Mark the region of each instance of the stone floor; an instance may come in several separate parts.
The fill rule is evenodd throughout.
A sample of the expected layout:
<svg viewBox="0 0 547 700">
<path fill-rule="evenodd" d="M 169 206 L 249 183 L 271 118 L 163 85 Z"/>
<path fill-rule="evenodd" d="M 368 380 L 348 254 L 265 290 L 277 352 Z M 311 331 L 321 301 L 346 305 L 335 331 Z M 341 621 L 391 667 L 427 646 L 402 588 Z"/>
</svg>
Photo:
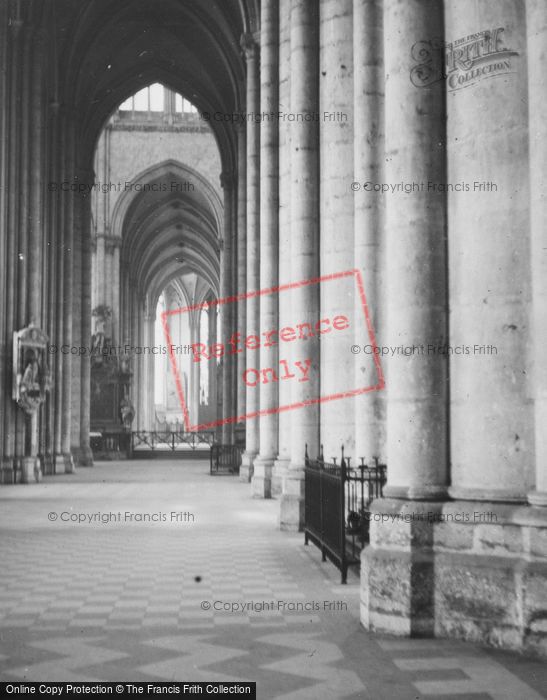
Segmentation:
<svg viewBox="0 0 547 700">
<path fill-rule="evenodd" d="M 103 462 L 72 475 L 49 477 L 39 484 L 0 487 L 0 676 L 1 680 L 156 681 L 256 680 L 259 699 L 371 698 L 375 700 L 460 699 L 532 700 L 547 697 L 547 671 L 543 664 L 514 655 L 450 641 L 397 639 L 372 635 L 360 628 L 358 575 L 352 574 L 347 586 L 340 585 L 338 571 L 329 563 L 323 564 L 315 547 L 304 547 L 302 535 L 290 535 L 276 530 L 277 502 L 252 500 L 249 487 L 230 476 L 209 477 L 205 461 Z M 155 516 L 156 521 L 140 522 L 137 515 Z"/>
</svg>

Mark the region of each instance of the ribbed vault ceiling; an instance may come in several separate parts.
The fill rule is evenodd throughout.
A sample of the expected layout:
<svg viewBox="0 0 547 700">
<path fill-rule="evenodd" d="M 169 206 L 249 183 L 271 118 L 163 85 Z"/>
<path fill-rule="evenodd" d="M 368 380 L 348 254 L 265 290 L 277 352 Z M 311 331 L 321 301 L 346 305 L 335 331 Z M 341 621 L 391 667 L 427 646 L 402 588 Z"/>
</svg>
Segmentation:
<svg viewBox="0 0 547 700">
<path fill-rule="evenodd" d="M 143 296 L 148 293 L 150 302 L 154 307 L 159 294 L 171 280 L 193 272 L 202 277 L 213 291 L 218 293 L 220 245 L 217 233 L 222 230 L 222 206 L 217 193 L 207 181 L 193 170 L 189 179 L 190 171 L 181 164 L 169 162 L 152 168 L 145 174 L 141 174 L 135 179 L 144 187 L 144 191 L 136 192 L 129 191 L 120 201 L 113 218 L 113 234 L 122 236 L 122 260 L 130 271 L 133 284 Z M 193 190 L 185 191 L 183 186 L 190 178 L 195 186 Z M 172 191 L 171 183 L 180 183 L 182 191 Z"/>
<path fill-rule="evenodd" d="M 93 0 L 45 0 L 31 4 L 26 20 L 31 26 L 44 26 L 53 70 L 47 71 L 52 77 L 46 86 L 50 103 L 59 107 L 60 113 L 76 120 L 78 133 L 75 146 L 77 165 L 85 171 L 90 171 L 97 138 L 110 115 L 127 98 L 149 84 L 159 82 L 187 98 L 201 111 L 230 113 L 244 108 L 245 63 L 240 44 L 242 35 L 258 29 L 258 0 Z M 123 230 L 116 232 L 123 236 L 122 257 L 138 288 L 149 295 L 148 301 L 153 302 L 169 282 L 184 274 L 197 273 L 218 293 L 221 207 L 210 193 L 137 193 L 121 216 Z M 235 133 L 226 122 L 214 121 L 210 124 L 219 149 L 222 171 L 229 173 L 235 172 L 236 152 Z M 162 173 L 158 178 L 177 179 L 181 173 Z"/>
<path fill-rule="evenodd" d="M 33 11 L 43 16 L 30 18 L 30 22 L 43 22 L 48 29 L 48 40 L 52 59 L 58 67 L 54 84 L 48 87 L 53 92 L 52 101 L 57 101 L 78 119 L 81 137 L 79 143 L 81 158 L 90 162 L 97 137 L 107 118 L 118 105 L 141 88 L 153 82 L 161 82 L 193 102 L 201 110 L 232 113 L 244 105 L 244 61 L 240 45 L 241 35 L 257 28 L 257 0 L 115 0 L 87 0 L 81 3 L 70 0 L 54 0 L 33 6 Z M 220 121 L 212 124 L 225 170 L 234 170 L 234 136 L 225 123 Z"/>
</svg>

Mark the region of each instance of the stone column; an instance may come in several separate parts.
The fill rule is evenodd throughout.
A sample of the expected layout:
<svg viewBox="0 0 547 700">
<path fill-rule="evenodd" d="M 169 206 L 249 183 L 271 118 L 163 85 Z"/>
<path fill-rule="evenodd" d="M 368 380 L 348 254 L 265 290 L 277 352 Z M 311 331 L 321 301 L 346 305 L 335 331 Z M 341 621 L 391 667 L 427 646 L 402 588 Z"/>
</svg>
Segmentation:
<svg viewBox="0 0 547 700">
<path fill-rule="evenodd" d="M 113 287 L 112 283 L 114 271 L 113 270 L 113 259 L 114 251 L 117 245 L 117 240 L 110 236 L 105 237 L 105 262 L 104 285 L 104 292 L 105 304 L 112 309 L 113 305 Z M 112 334 L 115 319 L 112 317 L 110 325 L 111 333 Z"/>
<path fill-rule="evenodd" d="M 260 281 L 260 124 L 250 117 L 247 121 L 247 209 L 246 213 L 247 223 L 246 251 L 247 267 L 247 276 L 246 283 L 248 292 L 259 290 Z M 260 105 L 260 86 L 258 46 L 251 35 L 247 34 L 242 37 L 242 47 L 245 52 L 247 67 L 246 102 L 246 112 L 250 115 L 258 113 Z M 259 418 L 246 419 L 246 447 L 240 471 L 240 481 L 250 481 L 253 473 L 254 460 L 259 451 Z M 246 320 L 246 335 L 258 335 L 260 331 L 259 302 L 258 297 L 251 297 L 247 299 Z M 254 387 L 246 387 L 246 413 L 253 413 L 259 410 L 259 394 Z M 258 367 L 259 355 L 257 349 L 245 349 L 245 367 Z"/>
<path fill-rule="evenodd" d="M 142 423 L 143 429 L 148 431 L 152 429 L 153 423 L 155 392 L 155 355 L 151 353 L 145 356 L 145 361 L 144 380 L 146 394 L 145 401 L 143 422 Z M 149 313 L 145 313 L 144 319 L 145 345 L 150 348 L 156 346 L 155 331 L 155 316 Z"/>
<path fill-rule="evenodd" d="M 28 133 L 29 146 L 28 151 L 29 160 L 23 160 L 23 169 L 27 171 L 29 191 L 26 210 L 28 226 L 28 248 L 22 247 L 23 255 L 27 258 L 26 279 L 21 280 L 27 284 L 26 292 L 27 306 L 26 322 L 43 328 L 42 305 L 43 284 L 42 273 L 43 257 L 42 236 L 42 222 L 43 146 L 43 127 L 42 104 L 39 98 L 42 81 L 42 71 L 43 59 L 41 50 L 43 37 L 40 31 L 34 34 L 33 49 L 29 56 L 30 60 L 29 67 L 30 94 L 36 96 L 29 107 L 28 122 L 34 126 Z M 38 457 L 39 443 L 39 426 L 43 412 L 43 405 L 36 412 L 26 418 L 26 437 L 25 454 L 21 464 L 21 481 L 28 482 L 42 479 L 42 466 Z"/>
<path fill-rule="evenodd" d="M 304 281 L 318 277 L 318 204 L 319 186 L 318 163 L 318 123 L 310 118 L 291 122 L 291 272 L 292 282 Z M 291 72 L 290 111 L 304 117 L 318 114 L 318 6 L 305 0 L 291 0 Z M 280 527 L 285 530 L 300 530 L 303 522 L 304 488 L 304 455 L 306 442 L 311 457 L 316 456 L 319 446 L 319 413 L 317 403 L 294 409 L 291 413 L 292 424 L 289 468 L 283 482 L 283 491 L 280 506 Z M 291 317 L 294 323 L 317 322 L 319 307 L 319 293 L 317 284 L 300 286 L 291 290 Z M 315 338 L 308 340 L 303 356 L 311 360 L 310 379 L 304 382 L 294 381 L 291 387 L 291 403 L 304 403 L 319 397 L 319 354 Z"/>
<path fill-rule="evenodd" d="M 279 285 L 291 283 L 291 242 L 290 219 L 291 193 L 290 168 L 290 122 L 282 118 L 279 122 L 279 246 L 278 250 L 279 264 Z M 290 111 L 290 12 L 291 0 L 280 0 L 279 9 L 280 34 L 279 39 L 279 111 L 287 113 Z M 291 412 L 283 411 L 278 414 L 278 439 L 279 449 L 272 473 L 272 497 L 279 497 L 282 492 L 282 482 L 290 461 L 290 448 L 292 424 Z M 289 325 L 290 309 L 290 293 L 279 293 L 279 329 Z M 291 390 L 289 382 L 281 382 L 278 388 L 279 406 L 289 405 L 291 401 Z"/>
<path fill-rule="evenodd" d="M 130 327 L 131 299 L 130 274 L 129 266 L 128 262 L 121 260 L 121 268 L 123 300 L 123 305 L 121 311 L 121 344 L 123 345 L 130 342 Z"/>
<path fill-rule="evenodd" d="M 354 193 L 349 185 L 354 179 L 353 156 L 353 75 L 352 0 L 322 0 L 319 4 L 320 48 L 319 91 L 320 139 L 320 275 L 342 273 L 354 268 L 354 232 L 353 209 Z M 353 381 L 354 356 L 350 350 L 347 333 L 331 333 L 324 336 L 321 346 L 321 394 L 328 395 L 355 389 Z M 355 403 L 353 397 L 322 403 L 320 407 L 320 433 L 326 459 L 339 455 L 342 444 L 348 456 L 354 454 L 355 441 L 354 414 Z M 320 284 L 320 297 L 321 317 L 332 319 L 340 314 L 347 315 L 355 326 L 364 327 L 363 313 L 354 320 L 354 296 L 356 289 L 352 279 L 343 279 Z"/>
<path fill-rule="evenodd" d="M 132 426 L 138 430 L 142 430 L 142 421 L 144 397 L 144 389 L 142 372 L 143 360 L 142 354 L 133 351 L 131 356 L 132 358 L 132 370 L 133 372 L 132 381 L 134 392 L 134 400 L 132 401 L 135 411 L 135 417 Z M 138 288 L 135 293 L 135 298 L 133 316 L 133 331 L 131 344 L 136 348 L 142 346 L 143 342 L 142 333 L 142 310 L 141 299 Z"/>
<path fill-rule="evenodd" d="M 353 142 L 354 146 L 354 181 L 361 187 L 354 193 L 354 236 L 355 268 L 361 271 L 371 321 L 377 338 L 381 338 L 381 254 L 385 236 L 383 226 L 383 195 L 378 192 L 365 190 L 363 186 L 368 182 L 384 182 L 384 108 L 383 21 L 381 0 L 353 0 L 354 100 Z M 368 462 L 373 455 L 385 459 L 385 393 L 374 391 L 355 396 L 355 457 L 364 457 Z M 370 381 L 370 365 L 364 353 L 355 354 L 355 387 L 363 386 Z M 356 294 L 355 316 L 362 318 L 363 314 L 360 300 Z M 363 333 L 357 333 L 355 343 L 362 346 Z"/>
<path fill-rule="evenodd" d="M 385 237 L 386 241 L 385 271 L 387 311 L 385 344 L 411 346 L 439 342 L 447 338 L 446 199 L 444 193 L 420 191 L 398 194 L 387 202 Z M 409 78 L 409 48 L 404 42 L 392 41 L 391 37 L 441 37 L 443 33 L 443 8 L 433 0 L 409 4 L 388 0 L 384 4 L 385 51 L 386 95 L 386 182 L 446 182 L 445 92 L 443 80 L 426 87 L 416 87 Z M 447 363 L 441 358 L 414 355 L 394 355 L 387 364 L 387 431 L 388 485 L 384 494 L 397 498 L 432 499 L 445 498 L 447 483 Z"/>
<path fill-rule="evenodd" d="M 530 239 L 525 234 L 530 228 L 530 204 L 535 217 L 543 213 L 537 206 L 542 184 L 537 178 L 544 174 L 540 150 L 531 149 L 532 164 L 538 164 L 528 188 L 529 166 L 526 127 L 528 97 L 532 106 L 530 128 L 533 147 L 538 123 L 534 93 L 527 90 L 526 60 L 508 53 L 509 69 L 504 75 L 479 79 L 472 84 L 454 84 L 456 74 L 449 71 L 447 102 L 447 138 L 450 155 L 447 182 L 469 182 L 469 190 L 448 192 L 448 210 L 450 278 L 450 346 L 464 348 L 450 356 L 451 498 L 468 500 L 525 502 L 534 481 L 533 454 L 533 392 L 542 392 L 543 358 L 536 381 L 531 379 L 530 325 L 531 279 Z M 526 36 L 525 21 L 510 0 L 495 2 L 495 26 L 490 11 L 482 7 L 477 18 L 481 28 L 503 27 L 490 35 L 491 50 L 515 49 L 520 55 L 525 48 Z M 445 24 L 450 37 L 462 37 L 470 34 L 467 16 L 477 8 L 471 0 L 446 3 Z M 539 250 L 536 219 L 533 234 L 534 282 L 538 282 L 537 265 L 545 261 L 545 251 Z M 497 128 L 476 130 L 476 124 L 484 124 L 496 119 Z M 539 69 L 531 63 L 532 76 Z M 536 36 L 538 26 L 529 29 Z M 542 104 L 540 121 L 545 118 Z"/>
<path fill-rule="evenodd" d="M 120 344 L 120 319 L 121 315 L 120 302 L 120 250 L 122 242 L 120 238 L 112 241 L 111 273 L 112 299 L 112 344 Z"/>
<path fill-rule="evenodd" d="M 239 224 L 238 211 L 238 202 L 239 192 L 236 172 L 234 169 L 233 178 L 231 240 L 231 276 L 230 280 L 232 297 L 236 297 L 239 280 L 239 270 L 237 269 L 238 259 L 238 228 Z M 231 406 L 231 416 L 234 418 L 238 416 L 238 392 L 241 392 L 237 375 L 238 359 L 238 355 L 231 358 L 231 369 L 230 373 L 232 402 Z M 231 303 L 231 320 L 230 333 L 232 335 L 238 331 L 238 305 L 235 301 Z M 235 429 L 238 421 L 234 421 L 231 425 L 232 442 L 235 440 Z M 234 128 L 235 139 L 237 148 L 237 135 Z M 238 158 L 236 158 L 235 168 L 237 169 Z"/>
<path fill-rule="evenodd" d="M 162 404 L 167 410 L 169 399 L 169 387 L 172 376 L 171 364 L 169 354 L 164 355 L 164 368 L 162 373 L 163 377 L 162 384 Z M 164 310 L 167 311 L 177 307 L 176 303 L 172 304 L 170 289 L 164 291 Z M 174 317 L 174 324 L 180 324 L 180 313 Z M 174 336 L 174 327 L 172 330 Z"/>
<path fill-rule="evenodd" d="M 434 520 L 428 519 L 440 512 L 447 488 L 448 449 L 447 430 L 447 363 L 443 357 L 432 357 L 415 352 L 411 354 L 396 354 L 386 362 L 388 483 L 384 490 L 384 498 L 373 501 L 373 511 L 395 516 L 387 522 L 371 521 L 370 545 L 363 550 L 361 578 L 361 621 L 365 627 L 397 634 L 433 634 L 435 627 L 435 574 L 432 550 Z M 445 85 L 442 79 L 420 88 L 414 85 L 409 74 L 410 46 L 426 38 L 444 39 L 443 6 L 435 0 L 403 3 L 398 0 L 384 0 L 384 13 L 386 164 L 384 181 L 388 183 L 446 183 Z M 425 188 L 407 192 L 399 191 L 387 198 L 385 237 L 386 249 L 384 273 L 387 311 L 382 344 L 394 346 L 416 346 L 443 341 L 447 337 L 446 200 L 443 192 L 429 192 Z M 400 514 L 412 516 L 405 521 Z"/>
<path fill-rule="evenodd" d="M 99 233 L 97 236 L 97 305 L 106 304 L 105 278 L 106 250 L 105 233 Z"/>
<path fill-rule="evenodd" d="M 30 157 L 29 162 L 23 165 L 32 164 L 30 186 L 30 209 L 28 218 L 29 228 L 28 273 L 28 319 L 30 323 L 41 327 L 42 293 L 42 229 L 42 199 L 41 195 L 43 183 L 43 117 L 40 96 L 40 90 L 42 83 L 42 56 L 41 49 L 42 35 L 40 31 L 36 36 L 34 47 L 35 51 L 33 62 L 33 93 L 35 97 L 32 101 L 32 110 L 31 117 L 33 125 L 31 132 Z"/>
<path fill-rule="evenodd" d="M 237 271 L 238 278 L 237 283 L 237 294 L 241 295 L 247 293 L 247 255 L 246 246 L 247 224 L 247 213 L 246 209 L 247 185 L 246 171 L 247 163 L 246 134 L 246 124 L 241 122 L 236 127 L 238 152 L 237 167 Z M 244 352 L 237 354 L 237 367 L 235 368 L 237 397 L 237 416 L 244 415 L 246 410 L 246 387 L 242 379 L 243 374 L 246 368 L 246 356 Z M 237 330 L 242 338 L 246 336 L 246 312 L 247 300 L 243 299 L 237 302 Z"/>
<path fill-rule="evenodd" d="M 216 360 L 209 365 L 209 393 L 208 402 L 211 412 L 210 414 L 212 422 L 217 419 L 217 367 Z M 217 305 L 209 306 L 208 317 L 208 341 L 209 345 L 216 342 L 217 338 Z"/>
<path fill-rule="evenodd" d="M 150 341 L 149 333 L 148 310 L 146 303 L 146 296 L 141 297 L 140 320 L 140 340 L 142 347 L 140 379 L 143 389 L 141 408 L 141 413 L 139 423 L 139 429 L 143 430 L 147 430 L 147 422 L 148 408 L 150 400 L 150 394 L 149 373 L 148 369 L 150 358 L 148 347 L 149 349 L 154 343 Z"/>
<path fill-rule="evenodd" d="M 72 338 L 73 345 L 78 347 L 83 345 L 82 326 L 82 301 L 83 287 L 82 264 L 82 252 L 84 244 L 84 228 L 82 203 L 85 195 L 81 192 L 76 192 L 73 196 L 72 243 L 72 252 L 73 274 L 71 294 Z M 81 435 L 81 401 L 82 397 L 81 386 L 83 356 L 74 353 L 71 357 L 71 436 L 70 441 L 72 458 L 76 467 L 80 465 L 81 457 L 80 449 Z M 75 161 L 72 172 L 72 180 L 77 187 L 82 181 L 87 182 L 87 176 L 78 165 L 76 159 L 76 136 L 75 139 Z M 78 117 L 74 115 L 74 122 L 77 123 Z"/>
<path fill-rule="evenodd" d="M 83 194 L 80 202 L 81 216 L 82 247 L 81 260 L 81 344 L 85 346 L 90 345 L 92 333 L 91 300 L 92 275 L 91 264 L 92 253 L 91 248 L 91 196 Z M 90 382 L 91 378 L 91 357 L 87 352 L 81 358 L 80 394 L 81 398 L 80 421 L 80 446 L 79 465 L 84 466 L 93 466 L 93 456 L 90 445 L 90 414 L 91 392 Z M 81 181 L 93 183 L 94 179 L 93 171 L 88 170 L 81 173 Z"/>
<path fill-rule="evenodd" d="M 105 294 L 105 235 L 99 232 L 97 235 L 96 270 L 96 287 L 97 291 L 96 296 L 96 306 L 106 303 Z"/>
<path fill-rule="evenodd" d="M 193 425 L 199 424 L 199 408 L 200 370 L 201 363 L 190 362 L 190 399 L 189 404 L 190 420 Z M 200 342 L 200 312 L 196 310 L 189 315 L 190 335 L 192 345 Z"/>
<path fill-rule="evenodd" d="M 261 44 L 260 63 L 261 75 L 260 112 L 268 114 L 273 113 L 276 117 L 262 121 L 260 145 L 260 289 L 276 287 L 278 283 L 279 207 L 279 134 L 277 115 L 279 107 L 279 0 L 263 0 L 261 7 Z M 259 416 L 259 438 L 260 452 L 254 462 L 254 471 L 252 481 L 252 493 L 254 497 L 270 498 L 273 465 L 278 451 L 278 414 L 269 413 Z M 259 300 L 260 333 L 278 329 L 278 292 L 261 296 Z M 259 411 L 270 411 L 278 407 L 278 382 L 272 381 L 255 386 L 255 391 L 259 392 Z M 262 344 L 259 353 L 260 358 L 259 367 L 277 370 L 279 358 L 279 346 Z"/>
<path fill-rule="evenodd" d="M 51 191 L 44 196 L 44 205 L 46 228 L 46 234 L 43 239 L 47 249 L 45 257 L 44 275 L 47 281 L 47 293 L 43 300 L 47 322 L 47 333 L 52 345 L 56 345 L 59 339 L 58 328 L 62 322 L 62 318 L 58 311 L 57 291 L 59 282 L 60 272 L 58 263 L 60 254 L 58 248 L 62 247 L 59 242 L 59 203 L 58 192 Z M 57 420 L 56 403 L 59 384 L 59 377 L 56 372 L 60 358 L 59 347 L 56 353 L 51 354 L 48 360 L 53 383 L 46 400 L 46 420 L 43 427 L 44 433 L 45 455 L 45 473 L 50 475 L 55 473 L 55 454 L 60 452 L 60 440 L 56 430 Z M 60 137 L 58 125 L 58 112 L 57 105 L 49 103 L 46 114 L 49 121 L 49 126 L 47 134 L 47 144 L 48 152 L 57 156 L 49 158 L 44 174 L 48 182 L 55 182 L 58 178 L 58 158 Z"/>
<path fill-rule="evenodd" d="M 130 388 L 130 400 L 136 412 L 135 423 L 139 429 L 141 401 L 141 396 L 139 356 L 133 353 L 126 358 L 130 360 L 130 365 L 132 373 Z M 131 291 L 130 300 L 130 325 L 129 344 L 133 346 L 139 345 L 139 320 L 140 302 L 137 284 L 130 281 L 130 287 Z"/>
<path fill-rule="evenodd" d="M 18 4 L 9 18 L 9 45 L 10 55 L 9 74 L 10 96 L 6 103 L 9 109 L 9 121 L 8 138 L 5 143 L 8 150 L 8 173 L 7 181 L 15 185 L 18 181 L 19 165 L 19 151 L 21 143 L 21 124 L 20 103 L 18 96 L 22 83 L 24 71 L 23 55 L 24 41 L 23 22 L 20 16 L 20 7 Z M 7 332 L 7 352 L 9 360 L 13 360 L 11 351 L 12 333 L 18 327 L 17 310 L 17 270 L 19 262 L 18 221 L 18 211 L 19 201 L 17 186 L 9 187 L 7 198 L 7 238 L 6 307 L 5 325 Z M 8 480 L 17 478 L 16 472 L 17 466 L 15 437 L 16 431 L 16 416 L 17 408 L 11 399 L 11 387 L 10 387 L 4 419 L 4 430 L 5 438 L 3 460 Z M 11 377 L 11 373 L 8 368 L 7 377 Z"/>
<path fill-rule="evenodd" d="M 5 187 L 0 189 L 0 228 L 5 231 L 5 235 L 0 236 L 0 259 L 6 262 L 0 266 L 0 318 L 4 319 L 0 327 L 0 412 L 2 416 L 0 420 L 0 483 L 8 483 L 12 481 L 12 466 L 7 458 L 4 427 L 4 421 L 7 416 L 11 399 L 10 387 L 5 379 L 7 375 L 7 367 L 9 363 L 9 336 L 11 329 L 4 325 L 7 314 L 7 299 L 8 295 L 7 282 L 8 273 L 7 269 L 11 262 L 8 252 L 8 239 L 10 235 L 7 225 L 8 217 L 8 194 Z M 10 89 L 10 67 L 8 58 L 11 53 L 8 47 L 10 28 L 9 21 L 10 7 L 6 4 L 0 4 L 0 65 L 2 69 L 0 73 L 0 142 L 5 145 L 0 149 L 0 181 L 7 182 L 9 169 L 9 121 L 10 105 L 9 101 Z"/>
<path fill-rule="evenodd" d="M 547 436 L 545 428 L 547 424 L 547 363 L 544 350 L 547 346 L 547 229 L 545 225 L 547 218 L 547 199 L 545 195 L 547 188 L 547 122 L 545 118 L 545 106 L 547 99 L 547 77 L 543 67 L 547 54 L 547 5 L 540 0 L 527 0 L 527 21 L 529 120 L 531 197 L 531 251 L 532 271 L 534 358 L 534 372 L 532 385 L 535 389 L 535 490 L 528 495 L 529 502 L 537 506 L 547 506 Z"/>
<path fill-rule="evenodd" d="M 224 224 L 222 262 L 222 285 L 221 298 L 227 298 L 232 296 L 231 280 L 232 266 L 232 228 L 234 184 L 234 179 L 231 173 L 223 173 L 221 177 L 221 183 L 224 193 Z M 232 369 L 235 362 L 233 356 L 226 354 L 222 358 L 222 403 L 223 407 L 222 416 L 224 420 L 233 418 L 235 414 L 233 407 L 234 403 L 232 373 Z M 233 303 L 227 303 L 220 306 L 222 343 L 226 343 L 232 334 Z M 231 444 L 233 440 L 233 422 L 222 424 L 222 440 L 224 444 Z"/>
<path fill-rule="evenodd" d="M 149 331 L 149 319 L 147 301 L 146 296 L 143 303 L 141 327 L 142 357 L 141 380 L 143 388 L 142 403 L 140 419 L 139 425 L 141 430 L 147 430 L 148 417 L 150 398 L 150 386 L 149 369 L 151 353 L 149 349 L 154 343 L 151 341 Z"/>
<path fill-rule="evenodd" d="M 55 446 L 54 469 L 55 473 L 65 473 L 65 461 L 63 457 L 62 431 L 63 415 L 63 384 L 64 356 L 61 350 L 64 343 L 64 300 L 65 281 L 64 277 L 65 269 L 65 230 L 64 226 L 66 210 L 64 199 L 64 194 L 56 190 L 55 200 L 57 216 L 54 221 L 57 245 L 56 258 L 55 301 L 56 333 L 55 342 L 58 350 L 54 356 L 55 368 L 54 375 L 55 379 L 54 390 L 55 405 L 54 409 L 55 431 Z M 60 153 L 59 144 L 64 141 L 64 135 L 66 128 L 66 121 L 59 108 L 54 107 L 52 111 L 56 118 L 57 124 L 57 160 L 54 172 L 56 181 L 64 181 L 64 166 L 62 153 Z"/>
<path fill-rule="evenodd" d="M 23 24 L 22 35 L 22 63 L 22 78 L 19 88 L 17 97 L 20 107 L 19 117 L 21 126 L 18 155 L 20 159 L 18 176 L 19 190 L 17 234 L 17 242 L 16 327 L 20 329 L 27 325 L 27 298 L 29 229 L 23 222 L 28 215 L 30 194 L 30 137 L 29 127 L 31 116 L 30 105 L 32 90 L 31 78 L 32 74 L 32 46 L 34 39 L 32 35 L 32 26 Z M 34 469 L 34 459 L 30 460 L 26 459 L 26 438 L 29 432 L 34 432 L 30 425 L 30 419 L 22 410 L 18 409 L 15 416 L 15 453 L 17 466 L 20 472 L 20 478 L 22 482 L 31 482 Z"/>
<path fill-rule="evenodd" d="M 61 206 L 63 210 L 63 233 L 64 240 L 62 305 L 63 321 L 63 329 L 62 344 L 69 349 L 68 353 L 62 355 L 61 454 L 56 456 L 56 472 L 72 473 L 74 469 L 74 464 L 71 452 L 71 425 L 72 409 L 71 405 L 72 391 L 72 356 L 69 351 L 73 344 L 72 327 L 73 310 L 72 305 L 72 294 L 74 279 L 74 261 L 73 257 L 74 239 L 74 195 L 69 192 L 64 192 L 61 201 Z M 70 182 L 74 182 L 75 127 L 73 114 L 66 116 L 64 121 L 66 145 L 64 169 L 65 179 Z"/>
</svg>

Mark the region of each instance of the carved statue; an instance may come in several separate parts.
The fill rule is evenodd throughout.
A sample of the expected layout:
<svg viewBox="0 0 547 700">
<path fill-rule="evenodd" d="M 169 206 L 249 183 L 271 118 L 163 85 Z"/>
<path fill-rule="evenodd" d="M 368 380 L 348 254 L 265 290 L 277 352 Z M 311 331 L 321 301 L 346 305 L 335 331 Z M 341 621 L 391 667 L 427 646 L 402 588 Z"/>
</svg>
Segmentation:
<svg viewBox="0 0 547 700">
<path fill-rule="evenodd" d="M 112 316 L 111 308 L 105 305 L 99 305 L 92 312 L 92 314 L 95 318 L 95 332 L 92 337 L 91 348 L 92 357 L 96 358 L 99 362 L 104 350 L 107 345 L 107 340 L 111 340 L 108 336 L 107 325 Z"/>
<path fill-rule="evenodd" d="M 29 349 L 26 354 L 25 363 L 25 368 L 20 383 L 20 391 L 21 395 L 25 395 L 32 398 L 36 398 L 40 396 L 41 392 L 41 376 L 40 367 L 36 351 L 33 349 Z"/>
<path fill-rule="evenodd" d="M 29 414 L 34 413 L 44 401 L 46 397 L 46 393 L 50 388 L 50 375 L 46 357 L 47 336 L 39 329 L 31 325 L 29 327 L 14 333 L 14 391 L 13 396 L 17 403 Z"/>
<path fill-rule="evenodd" d="M 120 403 L 120 413 L 123 424 L 125 428 L 129 429 L 133 421 L 135 413 L 133 405 L 127 397 L 123 397 Z"/>
</svg>

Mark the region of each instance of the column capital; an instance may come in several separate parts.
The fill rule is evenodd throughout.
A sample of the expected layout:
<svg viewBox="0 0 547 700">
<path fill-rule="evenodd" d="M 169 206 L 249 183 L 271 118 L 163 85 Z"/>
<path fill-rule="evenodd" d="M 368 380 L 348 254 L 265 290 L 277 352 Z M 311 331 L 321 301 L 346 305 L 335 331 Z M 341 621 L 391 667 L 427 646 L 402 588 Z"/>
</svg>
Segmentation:
<svg viewBox="0 0 547 700">
<path fill-rule="evenodd" d="M 121 248 L 122 241 L 120 237 L 110 235 L 106 234 L 98 234 L 97 238 L 104 238 L 106 252 L 109 253 L 113 252 L 113 251 Z"/>
<path fill-rule="evenodd" d="M 244 53 L 246 60 L 249 61 L 258 58 L 259 54 L 259 50 L 260 32 L 253 33 L 246 33 L 242 34 L 240 41 L 240 45 Z"/>
</svg>

